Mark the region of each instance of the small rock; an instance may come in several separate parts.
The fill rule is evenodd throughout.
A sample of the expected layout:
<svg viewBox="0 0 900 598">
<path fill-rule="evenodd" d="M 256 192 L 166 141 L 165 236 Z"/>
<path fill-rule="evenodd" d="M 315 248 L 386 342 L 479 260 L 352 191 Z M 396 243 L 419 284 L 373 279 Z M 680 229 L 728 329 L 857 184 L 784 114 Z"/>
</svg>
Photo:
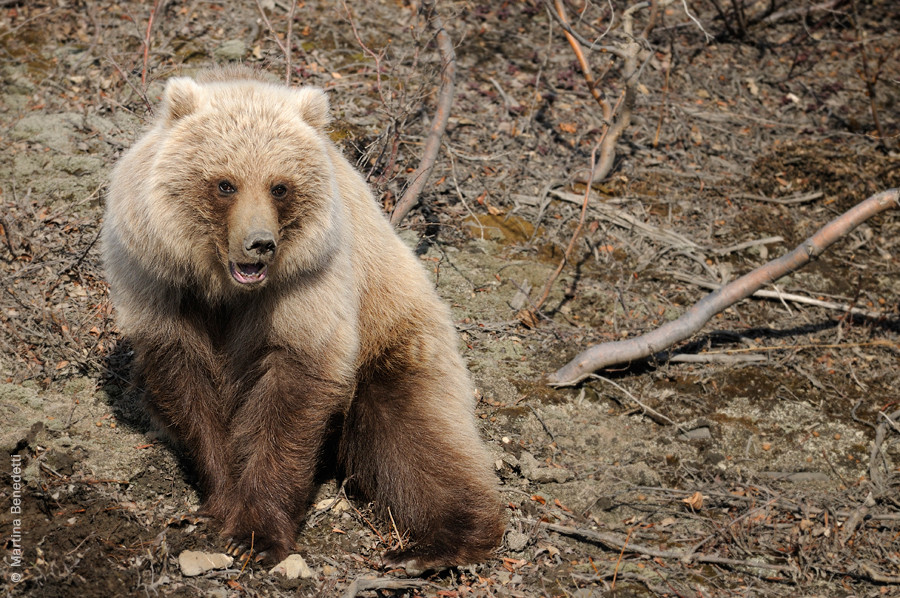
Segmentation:
<svg viewBox="0 0 900 598">
<path fill-rule="evenodd" d="M 322 571 L 325 576 L 330 577 L 335 575 L 339 572 L 336 568 L 327 564 L 322 566 Z"/>
<path fill-rule="evenodd" d="M 313 577 L 313 573 L 300 554 L 291 554 L 269 571 L 270 575 L 278 574 L 282 575 L 286 578 L 291 580 L 301 578 L 305 579 Z"/>
<path fill-rule="evenodd" d="M 574 478 L 574 474 L 568 470 L 542 466 L 532 454 L 523 450 L 519 460 L 519 467 L 522 474 L 528 479 L 536 483 L 551 483 L 549 482 L 562 483 L 568 481 Z"/>
<path fill-rule="evenodd" d="M 314 504 L 314 509 L 319 511 L 324 510 L 330 510 L 335 513 L 341 513 L 348 511 L 352 508 L 349 502 L 345 499 L 341 498 L 336 501 L 332 498 L 328 498 L 320 501 Z"/>
<path fill-rule="evenodd" d="M 680 434 L 679 437 L 684 440 L 706 440 L 712 437 L 710 428 L 707 426 L 703 426 L 688 430 Z"/>
<path fill-rule="evenodd" d="M 215 57 L 226 60 L 233 61 L 242 59 L 246 51 L 246 46 L 245 41 L 238 39 L 223 42 L 214 52 Z"/>
<path fill-rule="evenodd" d="M 506 534 L 506 544 L 510 551 L 515 552 L 520 552 L 528 545 L 529 537 L 527 534 L 513 530 Z"/>
<path fill-rule="evenodd" d="M 179 565 L 184 576 L 196 576 L 214 569 L 223 569 L 232 565 L 234 558 L 228 555 L 220 553 L 207 553 L 199 551 L 184 550 L 178 557 Z"/>
</svg>

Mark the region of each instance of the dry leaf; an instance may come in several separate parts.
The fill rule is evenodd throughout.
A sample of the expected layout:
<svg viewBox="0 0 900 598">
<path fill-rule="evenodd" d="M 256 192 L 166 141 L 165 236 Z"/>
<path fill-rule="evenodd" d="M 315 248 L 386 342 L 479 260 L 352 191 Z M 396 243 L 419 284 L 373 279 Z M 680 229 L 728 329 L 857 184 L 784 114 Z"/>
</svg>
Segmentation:
<svg viewBox="0 0 900 598">
<path fill-rule="evenodd" d="M 532 310 L 527 308 L 519 311 L 516 315 L 517 319 L 525 326 L 528 328 L 536 328 L 539 323 L 537 316 Z"/>
<path fill-rule="evenodd" d="M 693 510 L 700 510 L 703 506 L 703 502 L 705 497 L 698 491 L 691 496 L 682 500 L 686 504 Z"/>
<path fill-rule="evenodd" d="M 673 517 L 666 517 L 657 524 L 658 527 L 667 527 L 676 523 L 676 519 Z"/>
<path fill-rule="evenodd" d="M 577 125 L 574 123 L 560 123 L 559 128 L 564 132 L 574 134 L 577 130 Z"/>
</svg>

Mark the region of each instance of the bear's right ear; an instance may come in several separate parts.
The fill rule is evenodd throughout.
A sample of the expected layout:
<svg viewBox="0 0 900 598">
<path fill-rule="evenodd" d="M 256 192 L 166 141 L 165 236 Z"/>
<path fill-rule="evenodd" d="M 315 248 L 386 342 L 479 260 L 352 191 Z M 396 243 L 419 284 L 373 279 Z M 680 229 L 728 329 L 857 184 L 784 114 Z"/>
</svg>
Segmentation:
<svg viewBox="0 0 900 598">
<path fill-rule="evenodd" d="M 292 90 L 299 108 L 300 114 L 304 121 L 311 126 L 318 129 L 324 129 L 329 123 L 331 119 L 328 100 L 325 92 L 320 88 L 311 86 L 307 86 Z"/>
<path fill-rule="evenodd" d="M 202 88 L 193 79 L 186 77 L 175 77 L 169 79 L 164 91 L 161 115 L 167 125 L 187 116 L 194 112 L 199 108 L 204 96 Z"/>
</svg>

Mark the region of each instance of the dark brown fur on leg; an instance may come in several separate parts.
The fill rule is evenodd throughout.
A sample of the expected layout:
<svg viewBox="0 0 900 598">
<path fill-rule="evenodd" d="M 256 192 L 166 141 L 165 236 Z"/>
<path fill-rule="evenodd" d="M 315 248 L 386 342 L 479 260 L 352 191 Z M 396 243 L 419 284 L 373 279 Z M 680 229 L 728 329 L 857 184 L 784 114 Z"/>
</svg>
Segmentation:
<svg viewBox="0 0 900 598">
<path fill-rule="evenodd" d="M 404 568 L 411 574 L 484 560 L 499 543 L 503 532 L 502 512 L 494 482 L 480 444 L 467 434 L 467 422 L 443 420 L 422 397 L 433 396 L 434 404 L 459 399 L 443 394 L 459 390 L 442 379 L 439 372 L 408 372 L 402 378 L 377 376 L 359 389 L 345 424 L 341 456 L 342 466 L 353 488 L 374 501 L 387 519 L 388 513 L 402 533 L 409 533 L 413 544 L 401 550 L 387 552 L 385 566 Z M 452 407 L 446 413 L 452 417 L 461 410 Z"/>
<path fill-rule="evenodd" d="M 169 339 L 157 343 L 145 338 L 136 347 L 139 376 L 147 390 L 145 403 L 179 444 L 189 453 L 199 480 L 206 514 L 215 517 L 223 517 L 225 509 L 222 499 L 229 484 L 230 458 L 227 445 L 227 418 L 232 407 L 223 392 L 223 384 L 211 348 L 200 339 L 186 334 L 179 343 Z"/>
<path fill-rule="evenodd" d="M 298 522 L 305 513 L 313 495 L 315 473 L 320 459 L 323 440 L 327 437 L 327 428 L 337 410 L 347 402 L 351 389 L 346 382 L 318 377 L 310 373 L 319 369 L 309 360 L 277 350 L 261 361 L 259 375 L 231 422 L 231 450 L 234 456 L 235 483 L 227 495 L 228 510 L 224 520 L 223 536 L 248 548 L 253 545 L 255 553 L 266 551 L 277 561 L 283 559 L 294 546 Z"/>
</svg>

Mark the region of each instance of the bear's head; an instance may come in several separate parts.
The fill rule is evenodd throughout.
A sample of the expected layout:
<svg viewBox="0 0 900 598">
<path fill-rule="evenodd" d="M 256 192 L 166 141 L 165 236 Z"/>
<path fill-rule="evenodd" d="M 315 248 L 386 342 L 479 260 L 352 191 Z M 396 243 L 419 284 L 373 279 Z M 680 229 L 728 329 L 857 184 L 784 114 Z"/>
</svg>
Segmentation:
<svg viewBox="0 0 900 598">
<path fill-rule="evenodd" d="M 230 294 L 235 289 L 253 290 L 323 266 L 335 249 L 340 208 L 325 129 L 330 119 L 325 92 L 313 87 L 291 88 L 248 79 L 199 83 L 191 78 L 179 77 L 168 80 L 155 131 L 155 152 L 149 184 L 155 197 L 152 203 L 164 202 L 167 215 L 176 220 L 166 233 L 173 270 L 186 272 L 191 283 L 203 286 L 210 295 Z"/>
</svg>

